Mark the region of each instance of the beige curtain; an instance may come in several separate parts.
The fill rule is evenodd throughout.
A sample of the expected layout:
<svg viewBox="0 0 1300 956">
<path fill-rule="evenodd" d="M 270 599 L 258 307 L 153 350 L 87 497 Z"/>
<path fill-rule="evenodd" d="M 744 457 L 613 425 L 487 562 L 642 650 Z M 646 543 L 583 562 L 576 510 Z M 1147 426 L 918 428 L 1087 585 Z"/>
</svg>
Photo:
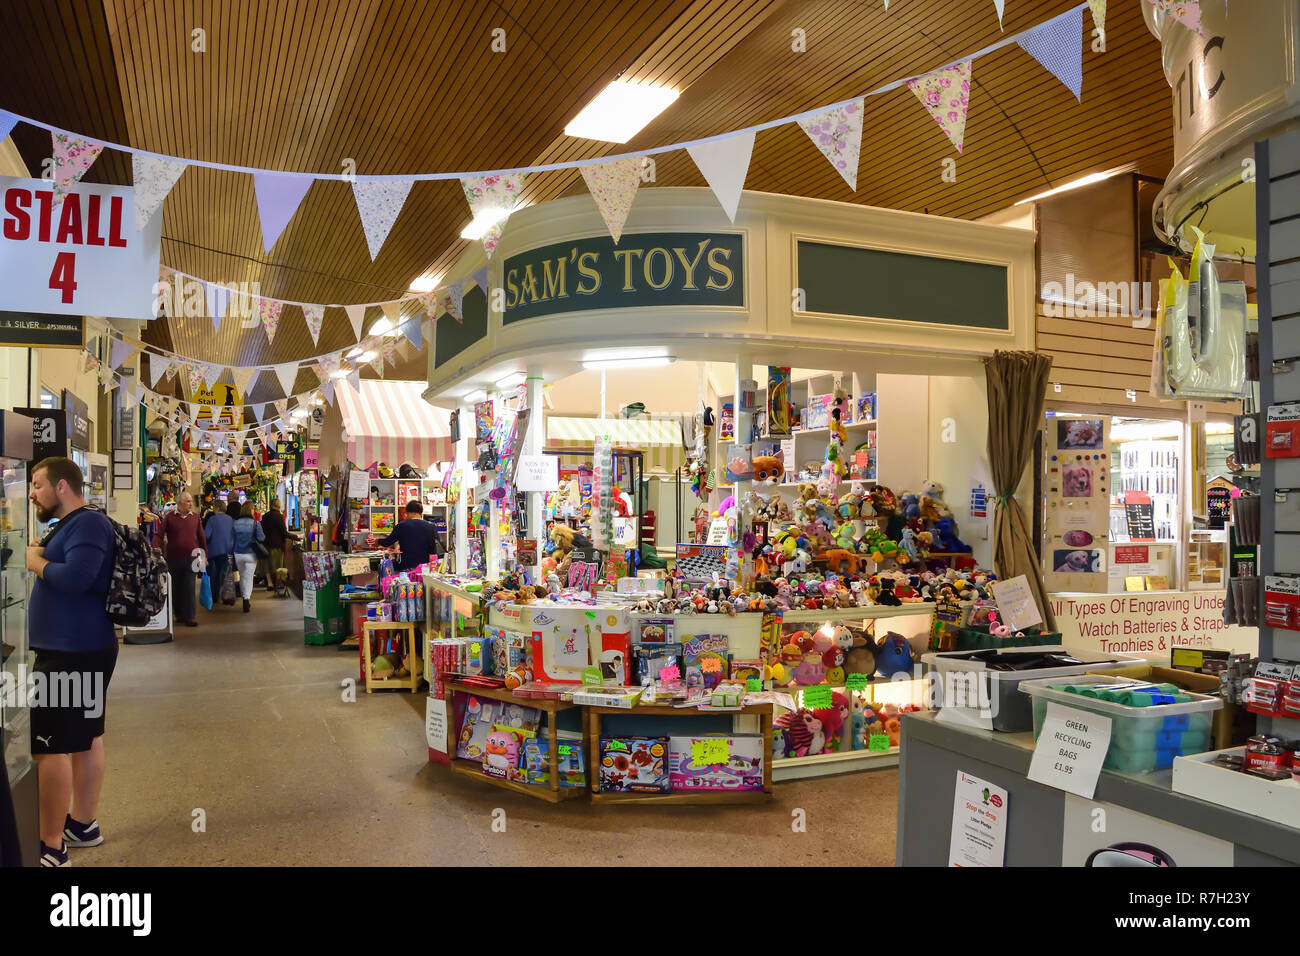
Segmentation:
<svg viewBox="0 0 1300 956">
<path fill-rule="evenodd" d="M 1044 630 L 1056 630 L 1032 536 L 1032 527 L 1014 493 L 1031 458 L 1035 435 L 1042 417 L 1045 391 L 1052 362 L 1050 356 L 1032 352 L 998 352 L 985 360 L 988 403 L 988 456 L 995 486 L 994 543 L 995 569 L 1000 579 L 1006 580 L 1021 575 L 1026 577 L 1042 613 Z"/>
</svg>

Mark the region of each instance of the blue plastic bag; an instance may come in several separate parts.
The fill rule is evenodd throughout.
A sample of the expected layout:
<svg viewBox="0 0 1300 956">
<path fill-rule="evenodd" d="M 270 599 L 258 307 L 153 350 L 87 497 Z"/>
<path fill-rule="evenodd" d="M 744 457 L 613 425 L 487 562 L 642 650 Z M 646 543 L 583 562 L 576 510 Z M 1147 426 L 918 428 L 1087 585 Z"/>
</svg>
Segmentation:
<svg viewBox="0 0 1300 956">
<path fill-rule="evenodd" d="M 205 571 L 202 576 L 200 591 L 200 602 L 206 610 L 211 610 L 213 603 L 213 596 L 210 575 Z"/>
</svg>

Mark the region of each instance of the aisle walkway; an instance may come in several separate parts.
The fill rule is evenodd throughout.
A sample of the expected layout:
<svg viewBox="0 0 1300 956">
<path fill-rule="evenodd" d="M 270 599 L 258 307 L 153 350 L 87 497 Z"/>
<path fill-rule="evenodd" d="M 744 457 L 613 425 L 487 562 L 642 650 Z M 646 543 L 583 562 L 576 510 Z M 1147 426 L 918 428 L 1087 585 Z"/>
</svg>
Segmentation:
<svg viewBox="0 0 1300 956">
<path fill-rule="evenodd" d="M 110 691 L 107 743 L 109 770 L 99 817 L 108 841 L 100 848 L 73 851 L 73 865 L 340 865 L 773 864 L 893 865 L 897 774 L 892 770 L 777 785 L 777 797 L 769 806 L 726 809 L 707 807 L 592 807 L 578 800 L 557 807 L 458 777 L 428 762 L 423 737 L 423 696 L 389 692 L 343 702 L 340 679 L 357 674 L 355 652 L 302 645 L 299 602 L 257 594 L 250 615 L 235 608 L 200 614 L 201 627 L 182 630 L 175 643 L 151 646 L 123 646 Z M 792 809 L 806 810 L 807 833 L 791 833 Z M 492 810 L 505 809 L 506 833 L 492 832 Z M 192 828 L 201 809 L 207 831 Z"/>
</svg>

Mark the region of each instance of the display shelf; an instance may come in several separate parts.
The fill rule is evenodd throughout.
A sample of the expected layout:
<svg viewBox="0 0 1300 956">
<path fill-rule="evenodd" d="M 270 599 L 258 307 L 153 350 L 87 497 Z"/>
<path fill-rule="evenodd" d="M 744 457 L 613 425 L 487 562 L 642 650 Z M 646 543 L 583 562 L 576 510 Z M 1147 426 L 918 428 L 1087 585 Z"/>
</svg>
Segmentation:
<svg viewBox="0 0 1300 956">
<path fill-rule="evenodd" d="M 809 756 L 780 758 L 773 761 L 773 779 L 778 782 L 865 770 L 882 769 L 899 765 L 900 747 L 892 747 L 887 751 L 852 750 L 840 753 L 818 754 Z"/>
<path fill-rule="evenodd" d="M 630 709 L 589 706 L 583 706 L 584 734 L 587 740 L 588 754 L 588 783 L 592 804 L 649 804 L 654 803 L 698 805 L 713 804 L 744 804 L 765 802 L 773 796 L 773 762 L 771 758 L 773 734 L 773 704 L 750 704 L 737 710 L 703 711 L 693 708 L 677 708 L 667 705 L 638 705 Z M 600 792 L 599 785 L 601 723 L 604 716 L 669 716 L 674 717 L 719 716 L 725 714 L 735 717 L 758 716 L 763 744 L 764 785 L 762 791 L 702 791 L 684 791 L 655 794 Z"/>
<path fill-rule="evenodd" d="M 474 592 L 468 591 L 443 579 L 433 575 L 426 574 L 423 579 L 427 591 L 431 589 L 440 593 L 462 598 L 476 604 L 481 603 L 481 592 Z"/>
<path fill-rule="evenodd" d="M 912 616 L 932 614 L 935 607 L 934 602 L 904 604 L 899 606 L 875 605 L 864 607 L 809 610 L 803 609 L 783 612 L 782 618 L 784 622 L 804 623 L 809 622 L 846 621 L 861 619 L 874 619 L 901 616 Z"/>
<path fill-rule="evenodd" d="M 489 784 L 552 803 L 559 803 L 565 800 L 583 796 L 586 791 L 586 787 L 563 787 L 553 790 L 539 784 L 528 784 L 488 775 L 483 772 L 481 764 L 462 758 L 453 758 L 450 762 L 450 767 L 453 772 L 474 779 L 481 780 Z"/>
<path fill-rule="evenodd" d="M 448 680 L 448 690 L 504 702 L 521 705 L 552 714 L 578 706 L 568 702 L 550 699 L 516 697 L 511 691 L 504 688 L 496 689 L 479 687 L 472 684 L 467 684 L 454 680 Z"/>
</svg>

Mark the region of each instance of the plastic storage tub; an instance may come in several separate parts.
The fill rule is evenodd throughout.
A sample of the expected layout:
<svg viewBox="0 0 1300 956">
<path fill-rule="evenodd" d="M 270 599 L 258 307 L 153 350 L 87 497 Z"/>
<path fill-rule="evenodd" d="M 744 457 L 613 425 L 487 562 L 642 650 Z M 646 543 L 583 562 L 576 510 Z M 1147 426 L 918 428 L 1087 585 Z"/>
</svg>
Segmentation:
<svg viewBox="0 0 1300 956">
<path fill-rule="evenodd" d="M 1091 670 L 1126 667 L 1145 662 L 1136 655 L 1108 654 L 1094 650 L 1047 645 L 1029 647 L 928 653 L 921 660 L 936 671 L 944 696 L 938 708 L 955 707 L 970 711 L 972 701 L 960 699 L 961 693 L 978 695 L 974 699 L 988 702 L 992 729 L 1007 732 L 1025 732 L 1033 727 L 1030 698 L 1016 692 L 1021 681 L 1079 675 Z M 979 683 L 962 685 L 948 676 L 956 672 L 970 672 L 971 679 Z M 1017 670 L 1000 669 L 1003 665 L 1033 663 L 1035 657 L 1043 658 L 1041 665 Z"/>
<path fill-rule="evenodd" d="M 1019 688 L 1032 702 L 1033 731 L 1036 740 L 1041 730 L 1049 701 L 1112 718 L 1112 727 L 1110 744 L 1103 764 L 1104 768 L 1135 773 L 1146 773 L 1171 768 L 1175 757 L 1203 753 L 1211 748 L 1211 729 L 1214 713 L 1224 705 L 1221 699 L 1181 690 L 1176 691 L 1179 702 L 1138 706 L 1085 696 L 1068 688 L 1094 688 L 1100 690 L 1136 691 L 1161 686 L 1134 679 L 1101 675 L 1086 675 L 1071 678 L 1022 681 Z"/>
</svg>

